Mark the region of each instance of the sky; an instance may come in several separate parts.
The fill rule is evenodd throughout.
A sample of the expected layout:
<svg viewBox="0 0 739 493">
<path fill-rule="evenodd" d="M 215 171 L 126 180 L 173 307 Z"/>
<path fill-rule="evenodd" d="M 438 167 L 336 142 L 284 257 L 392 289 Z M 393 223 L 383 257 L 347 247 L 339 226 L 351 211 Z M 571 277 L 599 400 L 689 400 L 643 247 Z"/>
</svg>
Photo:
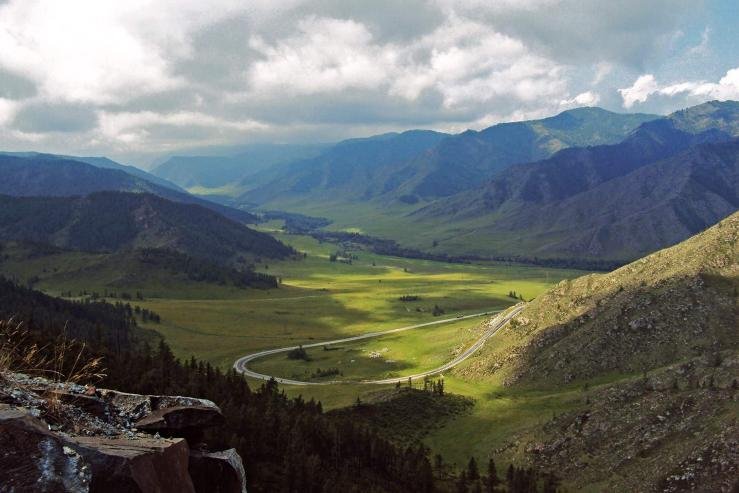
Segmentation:
<svg viewBox="0 0 739 493">
<path fill-rule="evenodd" d="M 413 128 L 426 128 L 449 132 L 479 129 L 501 122 L 544 117 L 578 106 L 600 106 L 613 111 L 663 114 L 712 99 L 739 99 L 739 4 L 734 0 L 463 0 L 207 0 L 0 0 L 0 150 L 31 150 L 82 155 L 104 155 L 145 168 L 162 156 L 260 142 L 290 143 L 327 142 Z"/>
</svg>

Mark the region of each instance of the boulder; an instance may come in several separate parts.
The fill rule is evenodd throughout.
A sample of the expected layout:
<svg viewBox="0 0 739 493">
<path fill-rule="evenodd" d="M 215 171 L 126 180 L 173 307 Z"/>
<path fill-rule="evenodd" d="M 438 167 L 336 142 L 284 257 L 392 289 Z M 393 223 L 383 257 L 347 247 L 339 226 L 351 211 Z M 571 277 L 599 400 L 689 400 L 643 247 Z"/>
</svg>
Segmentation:
<svg viewBox="0 0 739 493">
<path fill-rule="evenodd" d="M 198 405 L 182 406 L 169 407 L 155 410 L 135 423 L 135 427 L 139 430 L 151 433 L 155 432 L 168 437 L 176 436 L 185 438 L 192 447 L 202 440 L 204 428 L 221 425 L 224 423 L 224 418 L 217 406 L 209 407 Z"/>
<path fill-rule="evenodd" d="M 127 492 L 187 493 L 195 491 L 188 469 L 189 457 L 189 449 L 184 439 L 162 439 L 148 438 L 138 439 L 91 437 L 74 437 L 69 439 L 69 447 L 75 450 L 89 464 L 92 474 L 90 490 L 109 493 Z"/>
<path fill-rule="evenodd" d="M 189 470 L 196 492 L 201 493 L 246 493 L 246 478 L 241 458 L 234 448 L 219 452 L 204 452 L 192 450 L 190 454 Z"/>
<path fill-rule="evenodd" d="M 46 424 L 22 408 L 16 408 L 6 405 L 0 405 L 0 491 L 41 491 L 49 493 L 64 492 L 88 492 L 91 480 L 91 471 L 88 464 L 71 448 L 66 446 L 61 438 L 50 432 Z"/>
<path fill-rule="evenodd" d="M 224 418 L 218 408 L 198 406 L 179 406 L 160 409 L 153 411 L 148 415 L 137 421 L 135 425 L 139 430 L 173 432 L 179 430 L 185 430 L 193 428 L 205 428 L 224 424 Z"/>
</svg>

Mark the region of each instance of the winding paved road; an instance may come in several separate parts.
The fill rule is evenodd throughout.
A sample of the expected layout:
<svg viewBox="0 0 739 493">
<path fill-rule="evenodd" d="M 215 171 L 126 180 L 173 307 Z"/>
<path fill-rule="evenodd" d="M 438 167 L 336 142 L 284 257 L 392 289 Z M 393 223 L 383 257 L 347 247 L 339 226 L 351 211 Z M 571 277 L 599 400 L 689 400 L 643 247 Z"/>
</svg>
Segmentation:
<svg viewBox="0 0 739 493">
<path fill-rule="evenodd" d="M 524 308 L 526 304 L 520 303 L 502 317 L 496 318 L 479 339 L 472 345 L 449 362 L 437 368 L 422 373 L 387 379 L 352 381 L 343 380 L 339 381 L 308 382 L 272 376 L 259 373 L 247 368 L 248 363 L 259 358 L 279 353 L 290 351 L 300 346 L 293 346 L 262 351 L 241 357 L 232 365 L 236 371 L 250 377 L 263 380 L 269 380 L 273 378 L 279 383 L 293 385 L 327 385 L 345 383 L 378 384 L 390 384 L 408 381 L 409 377 L 413 380 L 437 374 L 452 368 L 468 358 L 478 350 L 493 335 L 504 326 Z M 423 327 L 499 313 L 501 311 L 492 311 L 446 319 L 393 329 L 386 331 L 368 333 L 336 340 L 305 344 L 301 347 L 306 348 L 333 345 L 367 339 Z"/>
</svg>

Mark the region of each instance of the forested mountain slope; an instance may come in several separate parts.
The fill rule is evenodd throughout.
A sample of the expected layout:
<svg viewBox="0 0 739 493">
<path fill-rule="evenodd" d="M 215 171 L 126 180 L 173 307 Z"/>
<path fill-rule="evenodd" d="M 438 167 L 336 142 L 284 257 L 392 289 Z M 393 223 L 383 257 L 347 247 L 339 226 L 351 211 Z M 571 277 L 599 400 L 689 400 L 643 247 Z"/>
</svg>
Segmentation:
<svg viewBox="0 0 739 493">
<path fill-rule="evenodd" d="M 291 254 L 292 250 L 269 235 L 249 229 L 244 225 L 198 205 L 174 202 L 147 193 L 99 192 L 83 197 L 20 197 L 0 196 L 0 239 L 29 241 L 49 244 L 74 250 L 111 252 L 127 249 L 151 248 L 168 249 L 222 263 L 230 263 L 242 256 L 283 258 Z"/>
</svg>

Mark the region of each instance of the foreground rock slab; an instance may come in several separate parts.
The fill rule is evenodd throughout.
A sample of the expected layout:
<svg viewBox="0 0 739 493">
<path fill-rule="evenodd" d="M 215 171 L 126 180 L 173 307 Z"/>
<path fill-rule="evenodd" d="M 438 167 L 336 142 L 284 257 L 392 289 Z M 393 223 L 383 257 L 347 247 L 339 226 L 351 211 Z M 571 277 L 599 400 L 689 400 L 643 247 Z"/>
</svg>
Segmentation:
<svg viewBox="0 0 739 493">
<path fill-rule="evenodd" d="M 143 439 L 131 440 L 123 438 L 83 437 L 76 437 L 70 440 L 70 445 L 90 466 L 92 472 L 91 491 L 103 491 L 112 493 L 135 492 L 188 493 L 196 491 L 188 472 L 189 460 L 189 449 L 184 439 Z"/>
</svg>

